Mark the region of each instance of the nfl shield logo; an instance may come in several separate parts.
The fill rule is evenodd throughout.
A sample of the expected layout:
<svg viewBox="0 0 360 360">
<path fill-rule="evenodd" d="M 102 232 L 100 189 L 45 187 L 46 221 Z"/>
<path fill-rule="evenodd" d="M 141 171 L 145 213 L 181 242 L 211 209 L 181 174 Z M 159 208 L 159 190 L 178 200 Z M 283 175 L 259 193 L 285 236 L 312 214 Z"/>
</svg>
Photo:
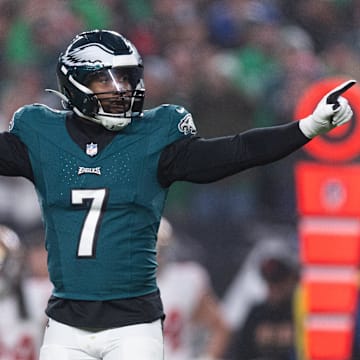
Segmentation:
<svg viewBox="0 0 360 360">
<path fill-rule="evenodd" d="M 97 155 L 98 151 L 98 145 L 94 143 L 89 143 L 91 144 L 86 144 L 86 154 L 92 157 L 93 156 Z"/>
</svg>

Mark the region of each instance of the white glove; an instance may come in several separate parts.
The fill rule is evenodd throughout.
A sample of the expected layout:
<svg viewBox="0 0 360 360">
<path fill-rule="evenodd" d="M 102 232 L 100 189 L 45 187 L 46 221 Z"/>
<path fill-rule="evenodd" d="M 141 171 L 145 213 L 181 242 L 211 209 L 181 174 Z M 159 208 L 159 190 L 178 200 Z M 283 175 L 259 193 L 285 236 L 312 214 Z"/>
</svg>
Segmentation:
<svg viewBox="0 0 360 360">
<path fill-rule="evenodd" d="M 304 135 L 310 139 L 316 136 L 327 132 L 337 126 L 339 126 L 347 122 L 352 118 L 353 112 L 346 98 L 339 96 L 357 82 L 354 80 L 350 80 L 345 82 L 331 91 L 322 98 L 311 115 L 299 121 L 299 126 Z"/>
</svg>

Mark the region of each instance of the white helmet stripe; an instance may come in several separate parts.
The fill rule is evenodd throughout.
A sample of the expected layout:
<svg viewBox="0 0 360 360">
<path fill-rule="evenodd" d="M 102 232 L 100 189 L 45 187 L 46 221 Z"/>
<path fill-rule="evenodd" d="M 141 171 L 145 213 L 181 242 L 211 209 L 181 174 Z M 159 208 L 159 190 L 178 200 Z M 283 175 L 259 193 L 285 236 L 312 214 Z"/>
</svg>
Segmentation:
<svg viewBox="0 0 360 360">
<path fill-rule="evenodd" d="M 113 67 L 124 66 L 137 66 L 139 65 L 139 61 L 135 55 L 133 54 L 129 55 L 121 55 L 113 56 L 113 60 L 112 65 Z"/>
</svg>

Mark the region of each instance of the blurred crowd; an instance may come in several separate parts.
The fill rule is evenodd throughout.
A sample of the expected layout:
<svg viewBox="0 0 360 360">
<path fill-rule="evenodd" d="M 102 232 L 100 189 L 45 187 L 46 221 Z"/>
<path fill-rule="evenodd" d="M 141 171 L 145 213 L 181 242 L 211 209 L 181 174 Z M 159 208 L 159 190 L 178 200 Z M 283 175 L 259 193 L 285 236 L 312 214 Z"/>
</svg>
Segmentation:
<svg viewBox="0 0 360 360">
<path fill-rule="evenodd" d="M 162 103 L 175 103 L 183 105 L 192 112 L 200 136 L 206 137 L 232 134 L 259 126 L 269 126 L 293 120 L 294 109 L 303 92 L 316 80 L 333 76 L 360 79 L 360 2 L 354 0 L 28 0 L 0 0 L 0 130 L 6 130 L 14 111 L 26 104 L 37 102 L 56 108 L 62 108 L 59 99 L 44 89 L 57 89 L 55 70 L 57 59 L 74 35 L 82 31 L 98 28 L 112 29 L 122 33 L 134 43 L 144 58 L 146 95 L 145 107 L 149 108 Z M 267 224 L 281 227 L 287 238 L 295 237 L 292 226 L 296 221 L 296 207 L 294 197 L 293 164 L 304 155 L 300 151 L 279 162 L 251 170 L 214 184 L 204 185 L 177 183 L 170 193 L 166 213 L 179 227 L 199 242 L 193 250 L 212 273 L 216 292 L 224 292 L 234 272 L 258 235 L 259 227 L 267 233 Z M 0 177 L 0 222 L 14 228 L 21 236 L 42 226 L 34 187 L 26 180 Z M 219 257 L 227 258 L 227 263 L 219 262 Z M 224 246 L 223 238 L 229 246 Z"/>
</svg>

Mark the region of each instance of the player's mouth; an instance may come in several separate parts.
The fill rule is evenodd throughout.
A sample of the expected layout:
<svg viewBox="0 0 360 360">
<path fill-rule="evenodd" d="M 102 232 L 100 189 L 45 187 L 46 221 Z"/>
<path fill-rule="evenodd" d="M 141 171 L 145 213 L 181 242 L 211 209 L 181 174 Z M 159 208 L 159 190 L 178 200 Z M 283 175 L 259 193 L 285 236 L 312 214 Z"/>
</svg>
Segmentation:
<svg viewBox="0 0 360 360">
<path fill-rule="evenodd" d="M 119 95 L 115 96 L 114 96 L 106 98 L 100 99 L 103 110 L 108 113 L 118 114 L 127 112 L 129 110 L 131 102 L 131 98 L 127 96 Z"/>
</svg>

